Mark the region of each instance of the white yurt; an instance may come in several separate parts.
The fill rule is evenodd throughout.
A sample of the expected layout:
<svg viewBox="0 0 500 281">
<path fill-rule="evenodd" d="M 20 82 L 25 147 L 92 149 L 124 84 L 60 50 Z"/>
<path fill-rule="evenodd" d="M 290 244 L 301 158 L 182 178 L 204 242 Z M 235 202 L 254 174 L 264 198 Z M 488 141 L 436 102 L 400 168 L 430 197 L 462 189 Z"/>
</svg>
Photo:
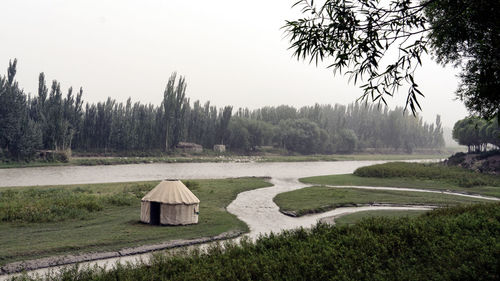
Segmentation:
<svg viewBox="0 0 500 281">
<path fill-rule="evenodd" d="M 179 180 L 164 180 L 142 198 L 141 207 L 141 222 L 157 225 L 181 225 L 194 224 L 198 223 L 199 206 L 200 200 Z"/>
</svg>

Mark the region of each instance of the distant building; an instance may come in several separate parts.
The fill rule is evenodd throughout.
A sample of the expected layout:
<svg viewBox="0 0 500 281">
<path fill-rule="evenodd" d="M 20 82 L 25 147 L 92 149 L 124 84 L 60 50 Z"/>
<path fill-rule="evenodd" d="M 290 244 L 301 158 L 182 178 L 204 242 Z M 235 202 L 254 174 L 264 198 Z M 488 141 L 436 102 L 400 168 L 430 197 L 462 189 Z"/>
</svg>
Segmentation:
<svg viewBox="0 0 500 281">
<path fill-rule="evenodd" d="M 176 146 L 176 148 L 185 152 L 201 152 L 203 151 L 203 147 L 200 145 L 195 143 L 183 142 L 179 142 Z"/>
<path fill-rule="evenodd" d="M 216 153 L 217 152 L 221 153 L 226 151 L 226 146 L 221 144 L 217 144 L 215 145 L 214 145 L 213 149 Z"/>
</svg>

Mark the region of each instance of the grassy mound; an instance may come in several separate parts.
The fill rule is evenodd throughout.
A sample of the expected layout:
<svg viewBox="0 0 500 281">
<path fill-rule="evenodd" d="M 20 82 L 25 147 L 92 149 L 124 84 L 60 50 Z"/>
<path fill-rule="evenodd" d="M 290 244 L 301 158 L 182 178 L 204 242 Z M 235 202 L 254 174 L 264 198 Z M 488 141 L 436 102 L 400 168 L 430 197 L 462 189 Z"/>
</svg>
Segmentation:
<svg viewBox="0 0 500 281">
<path fill-rule="evenodd" d="M 353 226 L 347 227 L 334 227 L 320 224 L 310 230 L 302 229 L 264 237 L 253 243 L 244 241 L 241 246 L 227 245 L 225 249 L 214 247 L 206 253 L 194 253 L 185 257 L 159 255 L 148 265 L 124 265 L 106 272 L 98 268 L 83 269 L 69 268 L 62 275 L 47 277 L 47 280 L 256 280 L 499 280 L 499 268 L 500 204 L 488 204 L 437 210 L 418 217 L 397 219 L 377 218 L 366 219 Z M 30 280 L 26 276 L 17 280 Z"/>
<path fill-rule="evenodd" d="M 354 175 L 362 177 L 387 178 L 413 178 L 418 179 L 441 180 L 463 187 L 484 186 L 500 186 L 500 178 L 495 176 L 477 173 L 472 171 L 457 167 L 450 167 L 439 164 L 405 163 L 403 162 L 391 162 L 389 163 L 381 164 L 358 168 L 354 173 Z"/>
<path fill-rule="evenodd" d="M 299 216 L 311 213 L 320 213 L 340 207 L 369 204 L 400 204 L 423 205 L 432 205 L 449 206 L 459 204 L 489 202 L 485 200 L 452 195 L 418 192 L 386 190 L 371 190 L 348 188 L 335 188 L 320 186 L 313 186 L 278 194 L 273 200 L 280 207 L 280 211 Z"/>
</svg>

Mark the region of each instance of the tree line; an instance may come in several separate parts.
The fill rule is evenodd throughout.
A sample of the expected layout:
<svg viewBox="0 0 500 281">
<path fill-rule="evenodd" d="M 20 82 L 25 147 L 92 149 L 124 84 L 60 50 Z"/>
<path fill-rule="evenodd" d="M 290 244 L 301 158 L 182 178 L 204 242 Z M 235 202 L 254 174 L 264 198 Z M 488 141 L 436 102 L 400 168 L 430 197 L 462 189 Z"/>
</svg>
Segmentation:
<svg viewBox="0 0 500 281">
<path fill-rule="evenodd" d="M 488 144 L 498 148 L 500 147 L 500 135 L 499 118 L 493 118 L 490 120 L 472 116 L 463 119 L 456 122 L 453 129 L 452 136 L 460 145 L 464 145 L 468 147 L 468 152 L 477 152 L 486 151 L 488 148 Z"/>
<path fill-rule="evenodd" d="M 421 118 L 409 115 L 401 107 L 390 111 L 387 107 L 381 108 L 371 104 L 325 105 L 304 106 L 298 109 L 290 106 L 269 106 L 253 110 L 244 107 L 234 111 L 232 105 L 218 108 L 209 102 L 191 101 L 186 95 L 186 82 L 184 77 L 172 74 L 163 93 L 163 101 L 160 105 L 133 103 L 130 98 L 124 103 L 109 98 L 102 102 L 84 104 L 82 88 L 75 92 L 71 87 L 64 94 L 59 82 L 55 80 L 48 86 L 43 72 L 39 77 L 38 93 L 34 96 L 26 95 L 15 80 L 17 60 L 9 63 L 7 75 L 0 77 L 0 157 L 18 160 L 31 160 L 39 150 L 70 150 L 88 152 L 128 152 L 132 151 L 161 152 L 172 152 L 180 141 L 197 143 L 210 150 L 215 144 L 225 144 L 232 151 L 245 153 L 267 146 L 298 153 L 348 153 L 370 149 L 391 149 L 410 153 L 416 148 L 440 148 L 444 146 L 440 116 L 434 124 L 425 123 Z"/>
</svg>

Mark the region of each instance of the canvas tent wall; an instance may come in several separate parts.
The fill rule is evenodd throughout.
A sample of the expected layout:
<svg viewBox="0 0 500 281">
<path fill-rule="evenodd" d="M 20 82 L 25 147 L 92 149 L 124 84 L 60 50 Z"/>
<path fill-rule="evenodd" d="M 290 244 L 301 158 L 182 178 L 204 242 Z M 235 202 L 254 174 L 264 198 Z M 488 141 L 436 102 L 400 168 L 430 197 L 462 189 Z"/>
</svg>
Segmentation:
<svg viewBox="0 0 500 281">
<path fill-rule="evenodd" d="M 179 225 L 194 224 L 198 222 L 199 205 L 200 201 L 180 180 L 166 180 L 161 182 L 153 189 L 142 198 L 141 207 L 141 221 L 146 223 L 168 225 Z"/>
</svg>

